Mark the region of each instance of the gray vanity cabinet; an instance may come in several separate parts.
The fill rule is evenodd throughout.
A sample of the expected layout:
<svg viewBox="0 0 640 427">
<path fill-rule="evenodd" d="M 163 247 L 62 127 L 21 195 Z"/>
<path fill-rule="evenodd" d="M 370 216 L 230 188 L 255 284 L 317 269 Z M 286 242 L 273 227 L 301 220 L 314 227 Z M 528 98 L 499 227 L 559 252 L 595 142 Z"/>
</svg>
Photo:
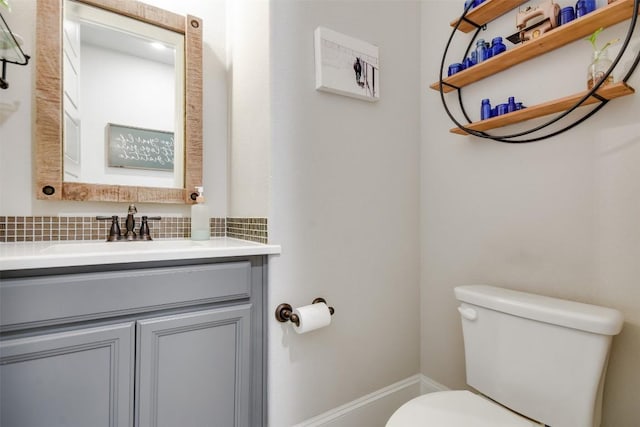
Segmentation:
<svg viewBox="0 0 640 427">
<path fill-rule="evenodd" d="M 75 330 L 0 341 L 0 426 L 5 427 L 14 427 L 122 426 L 130 425 L 132 404 L 133 383 L 131 379 L 133 371 L 133 351 L 134 323 L 129 322 L 113 325 Z"/>
<path fill-rule="evenodd" d="M 222 259 L 189 260 L 0 272 L 0 426 L 5 427 L 208 427 L 255 427 L 266 425 L 265 365 L 266 351 L 263 318 L 266 301 L 266 256 L 248 256 Z"/>
<path fill-rule="evenodd" d="M 204 426 L 249 426 L 249 415 L 250 325 L 250 305 L 238 306 L 143 320 L 137 322 L 138 340 L 136 363 L 138 368 L 137 407 L 140 427 L 163 426 L 197 427 Z"/>
</svg>

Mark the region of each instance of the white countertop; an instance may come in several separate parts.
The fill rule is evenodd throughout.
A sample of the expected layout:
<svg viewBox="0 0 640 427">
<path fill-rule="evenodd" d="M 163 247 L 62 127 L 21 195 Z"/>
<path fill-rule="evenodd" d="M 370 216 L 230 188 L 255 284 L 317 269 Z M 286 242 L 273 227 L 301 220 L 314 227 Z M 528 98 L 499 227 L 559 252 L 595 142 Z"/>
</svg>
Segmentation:
<svg viewBox="0 0 640 427">
<path fill-rule="evenodd" d="M 279 245 L 262 244 L 231 238 L 222 237 L 204 241 L 179 240 L 127 241 L 112 242 L 96 241 L 17 242 L 13 243 L 0 243 L 0 271 L 25 269 L 93 265 L 151 261 L 160 261 L 241 256 L 279 254 L 281 250 Z"/>
</svg>

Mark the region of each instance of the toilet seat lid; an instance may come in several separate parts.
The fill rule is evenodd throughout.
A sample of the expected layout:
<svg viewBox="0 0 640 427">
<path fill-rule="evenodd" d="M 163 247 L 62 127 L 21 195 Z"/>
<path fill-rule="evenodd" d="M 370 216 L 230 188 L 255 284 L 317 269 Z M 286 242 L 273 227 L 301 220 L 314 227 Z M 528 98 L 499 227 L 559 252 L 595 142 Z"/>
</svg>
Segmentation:
<svg viewBox="0 0 640 427">
<path fill-rule="evenodd" d="M 427 426 L 450 427 L 531 427 L 540 425 L 478 395 L 465 390 L 460 391 L 448 391 L 429 393 L 418 397 L 406 403 L 397 410 L 387 422 L 386 427 L 422 427 Z"/>
</svg>

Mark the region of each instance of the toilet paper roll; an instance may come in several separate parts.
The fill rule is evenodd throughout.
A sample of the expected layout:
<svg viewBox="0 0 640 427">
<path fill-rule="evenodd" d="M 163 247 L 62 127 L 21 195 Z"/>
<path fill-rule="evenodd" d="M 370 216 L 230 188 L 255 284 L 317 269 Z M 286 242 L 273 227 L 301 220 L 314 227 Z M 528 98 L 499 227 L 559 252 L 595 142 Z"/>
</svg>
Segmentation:
<svg viewBox="0 0 640 427">
<path fill-rule="evenodd" d="M 299 334 L 305 333 L 327 326 L 331 323 L 331 315 L 328 306 L 324 303 L 317 303 L 297 308 L 292 312 L 297 315 L 299 319 L 299 326 L 293 325 L 294 330 Z"/>
</svg>

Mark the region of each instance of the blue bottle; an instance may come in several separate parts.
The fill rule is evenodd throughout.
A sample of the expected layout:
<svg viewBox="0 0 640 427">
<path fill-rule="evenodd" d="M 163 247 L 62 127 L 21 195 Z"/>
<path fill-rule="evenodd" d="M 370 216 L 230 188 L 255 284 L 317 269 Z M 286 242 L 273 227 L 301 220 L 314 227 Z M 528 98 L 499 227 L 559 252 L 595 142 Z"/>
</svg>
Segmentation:
<svg viewBox="0 0 640 427">
<path fill-rule="evenodd" d="M 506 47 L 503 42 L 502 37 L 496 37 L 492 39 L 492 44 L 491 48 L 492 52 L 492 56 L 496 56 L 501 53 L 505 51 L 506 51 Z"/>
<path fill-rule="evenodd" d="M 471 58 L 472 57 L 467 57 L 464 62 L 463 64 L 464 64 L 465 69 L 471 68 L 475 64 Z"/>
<path fill-rule="evenodd" d="M 492 116 L 492 110 L 489 99 L 484 99 L 482 100 L 481 109 L 481 120 L 485 120 L 491 118 Z"/>
<path fill-rule="evenodd" d="M 448 76 L 452 76 L 452 75 L 462 71 L 466 68 L 465 67 L 463 64 L 459 63 L 454 63 L 448 66 Z"/>
<path fill-rule="evenodd" d="M 509 97 L 508 99 L 507 110 L 508 112 L 512 112 L 517 110 L 517 105 L 516 105 L 514 97 Z"/>
<path fill-rule="evenodd" d="M 479 39 L 476 44 L 476 48 L 477 62 L 478 64 L 482 62 L 487 59 L 487 51 L 484 39 Z"/>
<path fill-rule="evenodd" d="M 485 42 L 485 60 L 490 58 L 494 55 L 493 54 L 490 43 L 489 42 Z"/>
</svg>

